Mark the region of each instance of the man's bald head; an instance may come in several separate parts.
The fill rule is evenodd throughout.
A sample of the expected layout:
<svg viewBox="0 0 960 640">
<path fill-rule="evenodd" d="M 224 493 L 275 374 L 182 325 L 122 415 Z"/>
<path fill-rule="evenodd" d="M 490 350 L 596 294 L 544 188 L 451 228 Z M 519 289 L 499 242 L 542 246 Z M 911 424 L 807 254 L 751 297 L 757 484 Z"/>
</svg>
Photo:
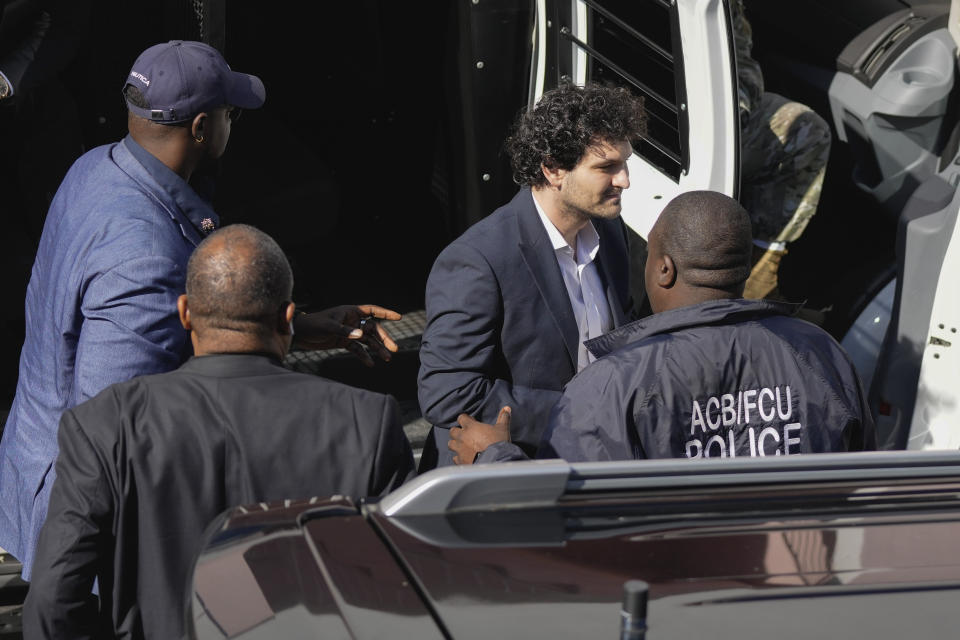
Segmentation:
<svg viewBox="0 0 960 640">
<path fill-rule="evenodd" d="M 751 224 L 748 213 L 737 201 L 720 193 L 709 191 L 693 191 L 679 195 L 667 204 L 649 235 L 649 252 L 646 276 L 648 293 L 655 312 L 711 299 L 740 296 L 750 271 L 752 244 Z"/>
<path fill-rule="evenodd" d="M 188 261 L 186 291 L 193 323 L 200 330 L 214 329 L 263 335 L 275 331 L 277 320 L 292 296 L 293 277 L 288 261 L 277 243 L 266 234 L 248 225 L 236 224 L 222 228 L 202 241 Z"/>
</svg>

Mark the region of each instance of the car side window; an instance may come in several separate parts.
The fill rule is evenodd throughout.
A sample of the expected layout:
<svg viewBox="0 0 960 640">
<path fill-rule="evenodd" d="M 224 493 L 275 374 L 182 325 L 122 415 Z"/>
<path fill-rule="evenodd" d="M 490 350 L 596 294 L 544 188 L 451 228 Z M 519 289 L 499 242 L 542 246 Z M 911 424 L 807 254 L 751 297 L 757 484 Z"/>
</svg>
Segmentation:
<svg viewBox="0 0 960 640">
<path fill-rule="evenodd" d="M 633 141 L 634 151 L 676 183 L 688 167 L 683 69 L 676 10 L 669 0 L 548 0 L 544 6 L 551 23 L 550 33 L 556 36 L 556 47 L 548 47 L 548 68 L 545 90 L 570 79 L 579 84 L 590 81 L 625 87 L 644 99 L 648 115 L 648 133 L 642 140 Z"/>
</svg>

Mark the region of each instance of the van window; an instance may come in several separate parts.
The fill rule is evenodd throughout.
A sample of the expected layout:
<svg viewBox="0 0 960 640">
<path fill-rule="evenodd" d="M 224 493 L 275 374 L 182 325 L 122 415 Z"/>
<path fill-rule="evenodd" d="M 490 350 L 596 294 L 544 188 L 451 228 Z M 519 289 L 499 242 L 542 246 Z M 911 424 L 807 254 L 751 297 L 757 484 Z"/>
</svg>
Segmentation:
<svg viewBox="0 0 960 640">
<path fill-rule="evenodd" d="M 648 134 L 643 140 L 633 142 L 635 151 L 676 182 L 687 167 L 686 141 L 681 132 L 686 130 L 684 109 L 682 59 L 678 42 L 674 45 L 678 32 L 676 11 L 667 0 L 574 0 L 571 7 L 569 2 L 548 2 L 547 6 L 560 25 L 560 29 L 551 31 L 560 37 L 554 84 L 547 78 L 547 89 L 562 80 L 593 81 L 627 87 L 635 94 L 643 97 L 648 114 Z"/>
</svg>

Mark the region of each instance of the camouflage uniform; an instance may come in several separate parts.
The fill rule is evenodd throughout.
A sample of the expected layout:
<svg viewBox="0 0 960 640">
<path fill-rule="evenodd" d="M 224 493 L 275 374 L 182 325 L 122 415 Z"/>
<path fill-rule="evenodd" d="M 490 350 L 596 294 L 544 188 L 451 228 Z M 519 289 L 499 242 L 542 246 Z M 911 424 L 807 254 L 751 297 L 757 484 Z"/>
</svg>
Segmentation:
<svg viewBox="0 0 960 640">
<path fill-rule="evenodd" d="M 733 23 L 738 70 L 738 95 L 741 125 L 741 202 L 751 215 L 754 239 L 768 243 L 787 243 L 798 239 L 817 209 L 831 142 L 829 126 L 822 118 L 805 105 L 790 101 L 782 96 L 764 91 L 764 80 L 759 64 L 751 57 L 752 30 L 744 14 L 743 0 L 735 0 L 732 4 Z M 780 245 L 759 253 L 744 296 L 759 298 L 776 293 L 777 285 L 776 274 L 780 259 L 787 251 Z"/>
</svg>

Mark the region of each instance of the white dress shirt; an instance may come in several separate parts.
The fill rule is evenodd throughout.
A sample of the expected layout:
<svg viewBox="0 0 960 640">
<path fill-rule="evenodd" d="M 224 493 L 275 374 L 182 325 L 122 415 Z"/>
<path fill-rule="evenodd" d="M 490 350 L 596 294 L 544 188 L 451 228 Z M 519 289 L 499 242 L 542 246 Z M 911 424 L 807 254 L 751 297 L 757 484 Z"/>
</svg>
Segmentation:
<svg viewBox="0 0 960 640">
<path fill-rule="evenodd" d="M 577 323 L 579 332 L 579 345 L 577 361 L 578 372 L 596 359 L 583 344 L 586 340 L 599 336 L 613 328 L 612 317 L 601 280 L 594 260 L 599 250 L 599 236 L 591 221 L 578 232 L 576 243 L 576 250 L 567 243 L 560 232 L 546 215 L 535 196 L 534 201 L 538 213 L 553 246 Z"/>
</svg>

